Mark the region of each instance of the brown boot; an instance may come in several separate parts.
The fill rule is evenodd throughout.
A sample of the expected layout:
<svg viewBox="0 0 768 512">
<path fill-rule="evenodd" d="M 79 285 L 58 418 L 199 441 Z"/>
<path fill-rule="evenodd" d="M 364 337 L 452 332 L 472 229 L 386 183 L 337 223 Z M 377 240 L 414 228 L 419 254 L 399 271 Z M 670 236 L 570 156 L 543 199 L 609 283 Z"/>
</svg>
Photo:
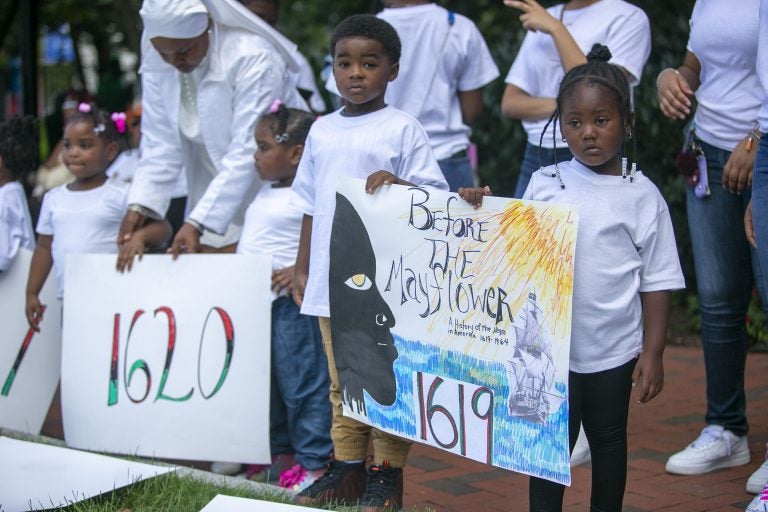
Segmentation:
<svg viewBox="0 0 768 512">
<path fill-rule="evenodd" d="M 395 512 L 401 509 L 403 501 L 403 472 L 402 468 L 392 468 L 386 461 L 381 465 L 372 465 L 367 469 L 368 474 L 366 486 L 361 502 L 361 512 Z"/>
<path fill-rule="evenodd" d="M 356 506 L 364 493 L 366 479 L 365 462 L 349 463 L 332 460 L 324 474 L 296 496 L 296 502 L 302 505 L 321 506 L 327 503 L 349 506 Z"/>
</svg>

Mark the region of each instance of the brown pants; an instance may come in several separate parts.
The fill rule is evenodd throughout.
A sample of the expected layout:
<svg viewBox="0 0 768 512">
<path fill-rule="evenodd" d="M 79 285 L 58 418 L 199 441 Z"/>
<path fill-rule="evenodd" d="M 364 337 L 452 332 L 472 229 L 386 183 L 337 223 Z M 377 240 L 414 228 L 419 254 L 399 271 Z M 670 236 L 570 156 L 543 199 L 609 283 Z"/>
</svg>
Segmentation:
<svg viewBox="0 0 768 512">
<path fill-rule="evenodd" d="M 329 396 L 332 408 L 332 418 L 331 433 L 334 449 L 334 455 L 337 460 L 344 461 L 363 460 L 367 455 L 369 436 L 372 440 L 374 453 L 374 464 L 382 464 L 386 459 L 392 467 L 404 467 L 412 442 L 385 432 L 351 418 L 343 416 L 339 381 L 332 349 L 331 324 L 331 319 L 326 317 L 320 317 L 319 322 L 325 352 L 327 357 L 331 382 Z"/>
</svg>

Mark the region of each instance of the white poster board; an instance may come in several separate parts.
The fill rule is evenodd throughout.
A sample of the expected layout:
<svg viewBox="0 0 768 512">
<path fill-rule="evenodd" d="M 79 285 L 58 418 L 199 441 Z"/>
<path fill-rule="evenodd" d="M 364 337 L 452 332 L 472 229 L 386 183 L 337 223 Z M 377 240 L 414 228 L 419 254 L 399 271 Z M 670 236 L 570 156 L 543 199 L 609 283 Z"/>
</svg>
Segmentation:
<svg viewBox="0 0 768 512">
<path fill-rule="evenodd" d="M 130 273 L 120 274 L 115 269 L 114 255 L 81 255 L 67 258 L 61 390 L 65 439 L 69 446 L 99 451 L 181 459 L 266 463 L 270 462 L 269 439 L 270 341 L 271 301 L 271 261 L 268 256 L 224 255 L 183 255 L 175 261 L 166 255 L 145 256 Z"/>
<path fill-rule="evenodd" d="M 53 272 L 49 276 L 40 294 L 40 301 L 46 308 L 39 326 L 40 332 L 30 329 L 25 315 L 26 287 L 32 255 L 30 251 L 21 249 L 8 270 L 0 274 L 0 325 L 2 329 L 0 336 L 0 427 L 7 428 L 35 435 L 39 435 L 59 380 L 61 353 L 61 308 Z"/>
<path fill-rule="evenodd" d="M 140 463 L 59 447 L 0 437 L 0 509 L 4 512 L 15 512 L 62 507 L 175 470 L 173 467 L 163 467 Z"/>
<path fill-rule="evenodd" d="M 377 428 L 486 463 L 566 484 L 570 483 L 568 440 L 568 377 L 574 254 L 578 222 L 576 211 L 565 205 L 486 197 L 481 208 L 474 209 L 456 194 L 403 186 L 384 187 L 372 195 L 365 192 L 362 180 L 349 180 L 338 188 L 330 247 L 329 292 L 334 357 L 339 376 L 343 413 Z"/>
<path fill-rule="evenodd" d="M 202 509 L 201 512 L 303 512 L 320 511 L 321 509 L 302 507 L 286 504 L 221 495 L 218 495 Z"/>
</svg>

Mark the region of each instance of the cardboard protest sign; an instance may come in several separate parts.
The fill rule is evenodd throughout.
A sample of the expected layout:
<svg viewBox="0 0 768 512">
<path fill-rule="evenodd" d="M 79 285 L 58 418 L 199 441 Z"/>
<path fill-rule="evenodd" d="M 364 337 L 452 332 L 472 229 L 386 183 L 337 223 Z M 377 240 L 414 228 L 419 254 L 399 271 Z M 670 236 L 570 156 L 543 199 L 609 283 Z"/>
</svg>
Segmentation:
<svg viewBox="0 0 768 512">
<path fill-rule="evenodd" d="M 0 337 L 0 427 L 7 428 L 35 435 L 39 434 L 59 381 L 61 354 L 61 307 L 58 299 L 55 278 L 51 272 L 40 294 L 41 303 L 46 307 L 37 332 L 30 328 L 25 315 L 26 287 L 32 255 L 30 251 L 21 249 L 8 270 L 0 275 L 0 325 L 3 331 Z"/>
<path fill-rule="evenodd" d="M 269 257 L 238 255 L 185 255 L 174 261 L 168 256 L 146 256 L 127 274 L 116 272 L 114 255 L 76 255 L 67 259 L 64 317 L 62 372 L 62 402 L 65 438 L 69 446 L 93 450 L 180 459 L 219 460 L 252 463 L 269 463 L 269 399 L 270 379 L 271 261 Z"/>
<path fill-rule="evenodd" d="M 333 347 L 340 383 L 344 414 L 390 432 L 484 462 L 566 484 L 570 482 L 567 391 L 573 273 L 577 220 L 576 212 L 562 205 L 486 197 L 482 208 L 475 210 L 455 194 L 401 186 L 385 187 L 372 196 L 364 192 L 363 182 L 353 181 L 338 188 L 330 249 L 329 290 Z"/>
<path fill-rule="evenodd" d="M 173 467 L 162 467 L 59 447 L 0 437 L 0 510 L 7 512 L 17 512 L 62 507 L 124 487 L 152 477 L 174 471 Z"/>
</svg>

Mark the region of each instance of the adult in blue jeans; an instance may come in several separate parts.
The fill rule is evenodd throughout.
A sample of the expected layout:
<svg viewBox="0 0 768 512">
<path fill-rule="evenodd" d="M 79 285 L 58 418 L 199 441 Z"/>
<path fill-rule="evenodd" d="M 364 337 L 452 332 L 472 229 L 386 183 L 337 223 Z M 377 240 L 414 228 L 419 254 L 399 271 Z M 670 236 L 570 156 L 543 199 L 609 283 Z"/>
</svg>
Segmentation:
<svg viewBox="0 0 768 512">
<path fill-rule="evenodd" d="M 756 69 L 762 89 L 762 106 L 758 116 L 758 128 L 752 131 L 753 146 L 759 136 L 759 143 L 754 167 L 752 200 L 745 217 L 746 235 L 752 246 L 756 248 L 762 269 L 768 269 L 768 79 L 768 0 L 760 0 L 758 48 Z M 768 505 L 768 457 L 752 474 L 747 482 L 747 490 L 759 493 L 748 506 L 747 511 L 765 510 Z M 763 289 L 768 291 L 768 272 L 763 272 Z"/>
<path fill-rule="evenodd" d="M 691 113 L 694 94 L 698 105 L 693 120 L 695 139 L 706 160 L 706 168 L 698 177 L 699 182 L 707 178 L 709 186 L 697 194 L 692 186 L 688 188 L 686 202 L 700 304 L 702 340 L 705 362 L 707 407 L 705 419 L 706 425 L 696 440 L 683 450 L 671 456 L 666 465 L 667 472 L 686 475 L 701 474 L 720 468 L 744 465 L 750 462 L 744 379 L 748 341 L 745 319 L 755 277 L 760 281 L 759 263 L 742 230 L 744 214 L 750 199 L 752 170 L 757 149 L 752 133 L 757 121 L 762 95 L 756 72 L 758 21 L 756 16 L 759 0 L 749 0 L 737 10 L 726 3 L 697 0 L 690 21 L 691 31 L 682 67 L 664 69 L 657 78 L 659 104 L 663 114 L 672 119 L 686 119 Z"/>
</svg>

